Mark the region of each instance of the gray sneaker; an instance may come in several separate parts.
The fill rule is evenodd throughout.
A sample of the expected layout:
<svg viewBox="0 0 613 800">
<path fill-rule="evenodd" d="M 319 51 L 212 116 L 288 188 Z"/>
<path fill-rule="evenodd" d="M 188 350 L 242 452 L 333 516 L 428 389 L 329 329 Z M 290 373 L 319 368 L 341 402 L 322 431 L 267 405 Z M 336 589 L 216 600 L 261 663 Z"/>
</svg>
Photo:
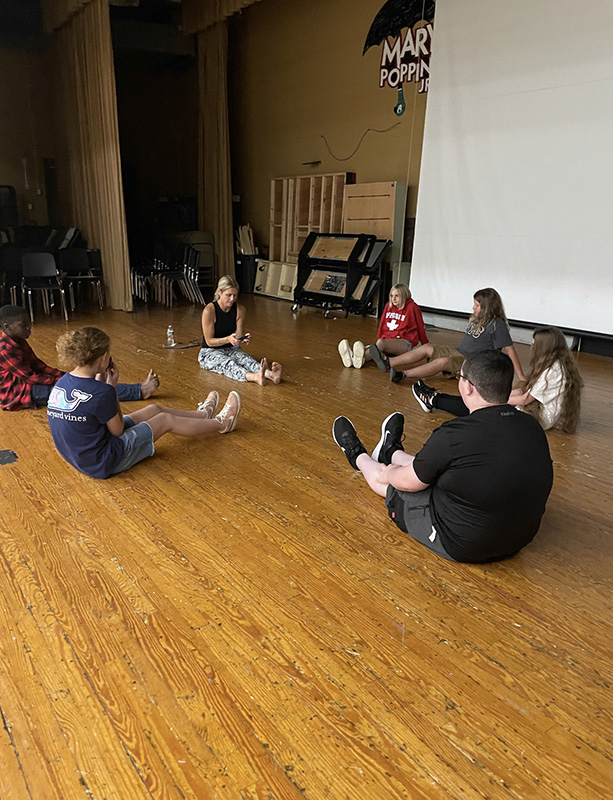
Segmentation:
<svg viewBox="0 0 613 800">
<path fill-rule="evenodd" d="M 341 357 L 344 367 L 352 367 L 353 363 L 353 354 L 351 348 L 347 339 L 343 339 L 338 345 L 338 351 Z"/>
<path fill-rule="evenodd" d="M 397 370 L 391 367 L 390 372 L 390 381 L 394 383 L 399 383 L 403 380 L 404 376 L 404 372 L 400 370 Z"/>
<path fill-rule="evenodd" d="M 369 345 L 369 354 L 376 364 L 380 371 L 385 372 L 390 372 L 390 365 L 388 356 L 384 353 L 380 351 L 376 344 Z"/>
</svg>

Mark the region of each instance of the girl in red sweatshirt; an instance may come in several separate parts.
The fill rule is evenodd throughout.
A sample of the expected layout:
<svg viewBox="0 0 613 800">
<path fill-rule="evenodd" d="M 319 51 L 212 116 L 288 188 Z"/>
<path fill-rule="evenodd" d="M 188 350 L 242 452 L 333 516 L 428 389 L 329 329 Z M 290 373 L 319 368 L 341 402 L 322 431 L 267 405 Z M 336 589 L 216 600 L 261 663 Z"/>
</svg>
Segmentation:
<svg viewBox="0 0 613 800">
<path fill-rule="evenodd" d="M 380 351 L 390 355 L 400 355 L 405 353 L 420 344 L 427 344 L 428 340 L 420 308 L 413 300 L 409 288 L 404 284 L 396 284 L 391 288 L 388 302 L 383 311 L 378 328 L 376 345 Z M 346 338 L 339 343 L 338 348 L 344 366 L 349 367 L 361 368 L 365 362 L 371 360 L 368 350 L 361 341 L 356 341 L 352 349 Z"/>
</svg>

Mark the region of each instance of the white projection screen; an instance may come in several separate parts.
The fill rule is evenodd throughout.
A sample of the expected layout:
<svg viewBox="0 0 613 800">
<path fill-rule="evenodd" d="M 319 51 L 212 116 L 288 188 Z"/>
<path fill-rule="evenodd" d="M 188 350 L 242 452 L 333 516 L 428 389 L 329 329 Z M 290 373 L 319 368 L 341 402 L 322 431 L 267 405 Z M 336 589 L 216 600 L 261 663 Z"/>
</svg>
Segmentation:
<svg viewBox="0 0 613 800">
<path fill-rule="evenodd" d="M 437 0 L 431 69 L 410 286 L 417 303 L 434 309 L 470 313 L 473 292 L 491 285 L 501 293 L 509 319 L 531 323 L 552 324 L 573 331 L 613 334 L 613 0 Z"/>
</svg>

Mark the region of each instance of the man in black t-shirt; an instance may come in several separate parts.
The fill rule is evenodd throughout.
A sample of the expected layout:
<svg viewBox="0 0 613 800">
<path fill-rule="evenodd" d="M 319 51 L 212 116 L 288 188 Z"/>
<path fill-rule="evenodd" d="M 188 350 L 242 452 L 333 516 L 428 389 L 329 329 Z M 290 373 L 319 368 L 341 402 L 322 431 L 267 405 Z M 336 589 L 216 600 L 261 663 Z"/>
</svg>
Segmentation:
<svg viewBox="0 0 613 800">
<path fill-rule="evenodd" d="M 347 417 L 336 418 L 332 434 L 354 469 L 361 471 L 369 485 L 375 492 L 385 497 L 389 515 L 399 527 L 437 554 L 451 560 L 476 563 L 500 560 L 515 554 L 533 539 L 539 527 L 553 482 L 553 469 L 546 436 L 537 420 L 507 404 L 513 380 L 513 364 L 506 354 L 491 350 L 468 356 L 459 375 L 460 394 L 471 414 L 447 421 L 434 431 L 416 457 L 404 453 L 401 442 L 404 420 L 401 413 L 393 413 L 383 422 L 381 438 L 370 458 Z"/>
</svg>

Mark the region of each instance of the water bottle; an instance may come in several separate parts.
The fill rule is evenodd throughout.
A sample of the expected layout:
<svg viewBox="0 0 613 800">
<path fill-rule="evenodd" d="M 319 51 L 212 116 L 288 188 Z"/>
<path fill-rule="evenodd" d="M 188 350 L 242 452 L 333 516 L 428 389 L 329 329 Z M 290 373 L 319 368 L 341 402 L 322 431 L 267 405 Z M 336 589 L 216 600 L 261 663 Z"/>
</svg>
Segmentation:
<svg viewBox="0 0 613 800">
<path fill-rule="evenodd" d="M 167 329 L 167 346 L 170 347 L 174 347 L 175 342 L 174 335 L 174 330 L 172 326 L 173 325 L 169 325 Z"/>
</svg>

